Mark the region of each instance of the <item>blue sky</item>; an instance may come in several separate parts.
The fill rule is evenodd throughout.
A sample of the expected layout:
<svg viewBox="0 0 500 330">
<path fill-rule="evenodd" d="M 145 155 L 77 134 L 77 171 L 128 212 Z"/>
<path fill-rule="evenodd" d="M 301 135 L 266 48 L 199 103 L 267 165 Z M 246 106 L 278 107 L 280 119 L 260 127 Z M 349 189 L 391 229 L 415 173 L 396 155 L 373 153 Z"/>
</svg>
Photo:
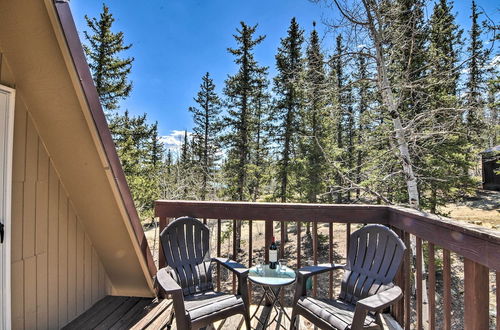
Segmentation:
<svg viewBox="0 0 500 330">
<path fill-rule="evenodd" d="M 131 79 L 135 85 L 130 97 L 121 103 L 122 109 L 127 109 L 133 114 L 147 113 L 150 121 L 158 121 L 160 135 L 179 135 L 176 131 L 192 128 L 191 114 L 186 110 L 194 103 L 193 98 L 198 91 L 202 75 L 209 70 L 220 93 L 227 75 L 236 71 L 232 56 L 227 53 L 226 48 L 236 46 L 232 36 L 241 21 L 251 24 L 259 24 L 257 32 L 267 36 L 263 43 L 256 48 L 256 59 L 262 64 L 270 67 L 271 78 L 274 74 L 275 54 L 281 38 L 285 36 L 291 18 L 296 17 L 299 23 L 308 33 L 312 28 L 312 21 L 321 22 L 323 17 L 336 17 L 337 12 L 306 0 L 149 0 L 143 1 L 121 0 L 105 0 L 116 20 L 114 24 L 115 31 L 124 31 L 126 42 L 134 44 L 128 55 L 135 57 Z M 84 16 L 97 17 L 102 9 L 103 0 L 71 0 L 70 5 L 83 42 L 83 30 L 87 29 Z M 469 28 L 470 1 L 457 1 L 454 6 L 458 22 L 465 28 Z M 500 16 L 492 0 L 479 0 L 478 4 L 498 23 Z M 321 23 L 317 28 L 322 36 L 326 51 L 332 44 L 333 36 L 327 35 Z"/>
</svg>

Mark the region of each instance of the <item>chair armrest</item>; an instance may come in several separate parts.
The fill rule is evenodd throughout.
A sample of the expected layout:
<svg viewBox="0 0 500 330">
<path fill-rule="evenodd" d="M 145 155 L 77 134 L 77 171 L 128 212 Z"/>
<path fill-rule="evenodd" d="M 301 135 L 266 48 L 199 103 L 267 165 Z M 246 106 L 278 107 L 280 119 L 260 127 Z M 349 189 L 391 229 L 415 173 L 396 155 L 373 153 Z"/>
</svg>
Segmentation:
<svg viewBox="0 0 500 330">
<path fill-rule="evenodd" d="M 346 267 L 343 265 L 337 264 L 333 264 L 325 263 L 327 264 L 322 264 L 310 266 L 303 267 L 298 270 L 297 273 L 299 277 L 307 278 L 311 276 L 338 269 L 343 269 Z"/>
<path fill-rule="evenodd" d="M 247 285 L 248 280 L 248 276 L 249 270 L 243 265 L 227 258 L 218 257 L 216 258 L 212 258 L 212 261 L 223 266 L 235 274 L 238 278 L 238 284 L 237 293 L 242 296 L 242 298 L 248 309 L 249 307 L 248 284 Z"/>
<path fill-rule="evenodd" d="M 366 309 L 374 312 L 379 311 L 388 307 L 399 300 L 403 296 L 402 291 L 399 286 L 395 286 L 391 288 L 360 300 L 355 304 L 357 309 L 358 305 L 362 308 Z"/>
<path fill-rule="evenodd" d="M 311 276 L 338 269 L 344 269 L 345 267 L 344 265 L 336 264 L 319 264 L 321 265 L 308 266 L 301 268 L 297 271 L 297 275 L 296 286 L 295 291 L 294 304 L 299 300 L 301 296 L 305 296 L 307 294 L 306 285 L 307 279 Z"/>
<path fill-rule="evenodd" d="M 247 275 L 249 271 L 245 266 L 233 260 L 226 258 L 220 257 L 216 257 L 218 258 L 212 258 L 212 261 L 217 263 L 223 266 L 229 270 L 234 273 L 239 277 L 243 275 Z"/>
<path fill-rule="evenodd" d="M 390 306 L 399 300 L 402 296 L 402 292 L 401 287 L 395 286 L 391 288 L 360 300 L 356 304 L 354 316 L 351 329 L 355 330 L 363 328 L 364 321 L 368 312 L 378 312 Z"/>
<path fill-rule="evenodd" d="M 156 277 L 156 282 L 160 285 L 162 290 L 167 294 L 172 294 L 181 293 L 182 295 L 182 289 L 179 285 L 171 276 L 166 268 L 162 268 L 157 272 Z"/>
<path fill-rule="evenodd" d="M 173 303 L 174 311 L 175 316 L 177 325 L 188 325 L 188 316 L 186 313 L 184 302 L 184 296 L 183 291 L 181 287 L 172 277 L 169 272 L 167 268 L 161 268 L 157 273 L 155 279 L 155 286 L 159 292 L 157 294 L 159 299 L 168 298 L 172 299 Z"/>
</svg>

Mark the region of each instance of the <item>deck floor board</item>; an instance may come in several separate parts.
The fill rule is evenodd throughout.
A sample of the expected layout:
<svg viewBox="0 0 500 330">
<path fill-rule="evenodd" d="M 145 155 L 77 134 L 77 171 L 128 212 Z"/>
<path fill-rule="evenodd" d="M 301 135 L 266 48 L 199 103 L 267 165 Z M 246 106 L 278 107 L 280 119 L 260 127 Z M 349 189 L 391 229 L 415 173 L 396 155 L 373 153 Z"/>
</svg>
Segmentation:
<svg viewBox="0 0 500 330">
<path fill-rule="evenodd" d="M 117 297 L 107 296 L 95 304 L 88 310 L 63 328 L 66 329 L 133 329 L 137 330 L 154 329 L 164 329 L 170 318 L 170 314 L 173 307 L 172 301 L 167 299 L 160 301 L 150 298 L 124 297 Z M 211 326 L 206 330 L 222 330 L 245 329 L 242 315 L 236 315 L 224 320 L 216 322 Z M 288 319 L 282 316 L 265 329 L 289 329 L 290 323 Z M 270 320 L 274 319 L 275 313 L 268 307 L 261 308 L 258 313 L 258 318 L 263 321 L 267 314 L 271 313 Z M 300 318 L 299 329 L 304 330 L 315 329 L 305 318 Z M 254 317 L 251 323 L 252 329 L 264 329 Z M 386 321 L 387 329 L 398 329 L 390 323 Z M 256 306 L 252 304 L 251 309 L 251 316 L 255 312 Z M 291 308 L 287 306 L 286 311 L 291 316 Z M 175 320 L 172 325 L 172 329 L 176 329 Z"/>
</svg>

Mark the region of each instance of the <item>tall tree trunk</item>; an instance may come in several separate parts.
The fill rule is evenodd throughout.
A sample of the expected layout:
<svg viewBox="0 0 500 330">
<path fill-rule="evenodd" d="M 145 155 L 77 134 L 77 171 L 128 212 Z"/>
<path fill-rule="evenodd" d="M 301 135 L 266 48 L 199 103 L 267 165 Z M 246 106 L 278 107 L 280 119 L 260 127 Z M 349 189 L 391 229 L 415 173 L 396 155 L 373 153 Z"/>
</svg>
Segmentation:
<svg viewBox="0 0 500 330">
<path fill-rule="evenodd" d="M 376 9 L 371 7 L 373 4 L 371 0 L 362 0 L 367 14 L 367 26 L 374 43 L 376 53 L 377 75 L 377 80 L 382 96 L 383 102 L 387 108 L 392 119 L 393 125 L 395 132 L 395 138 L 399 152 L 399 156 L 405 177 L 408 195 L 408 202 L 411 208 L 419 209 L 420 205 L 417 180 L 415 176 L 407 142 L 402 124 L 401 119 L 388 77 L 387 68 L 384 56 L 382 43 L 383 39 L 380 31 L 377 30 L 372 11 L 378 16 L 380 14 Z M 377 18 L 378 23 L 382 21 L 379 16 Z"/>
</svg>

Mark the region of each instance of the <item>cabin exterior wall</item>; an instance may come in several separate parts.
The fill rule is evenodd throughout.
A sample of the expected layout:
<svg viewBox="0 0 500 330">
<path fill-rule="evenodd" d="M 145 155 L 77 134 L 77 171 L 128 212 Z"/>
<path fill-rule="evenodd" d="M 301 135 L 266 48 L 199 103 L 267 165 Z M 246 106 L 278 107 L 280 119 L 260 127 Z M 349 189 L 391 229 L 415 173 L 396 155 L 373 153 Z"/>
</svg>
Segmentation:
<svg viewBox="0 0 500 330">
<path fill-rule="evenodd" d="M 37 125 L 22 98 L 22 93 L 17 93 L 15 105 L 12 189 L 11 256 L 11 296 L 12 328 L 60 328 L 89 308 L 96 302 L 111 292 L 111 285 L 102 263 L 75 209 L 53 162 L 37 129 Z M 15 78 L 9 68 L 6 56 L 0 56 L 0 84 L 15 87 Z"/>
</svg>

